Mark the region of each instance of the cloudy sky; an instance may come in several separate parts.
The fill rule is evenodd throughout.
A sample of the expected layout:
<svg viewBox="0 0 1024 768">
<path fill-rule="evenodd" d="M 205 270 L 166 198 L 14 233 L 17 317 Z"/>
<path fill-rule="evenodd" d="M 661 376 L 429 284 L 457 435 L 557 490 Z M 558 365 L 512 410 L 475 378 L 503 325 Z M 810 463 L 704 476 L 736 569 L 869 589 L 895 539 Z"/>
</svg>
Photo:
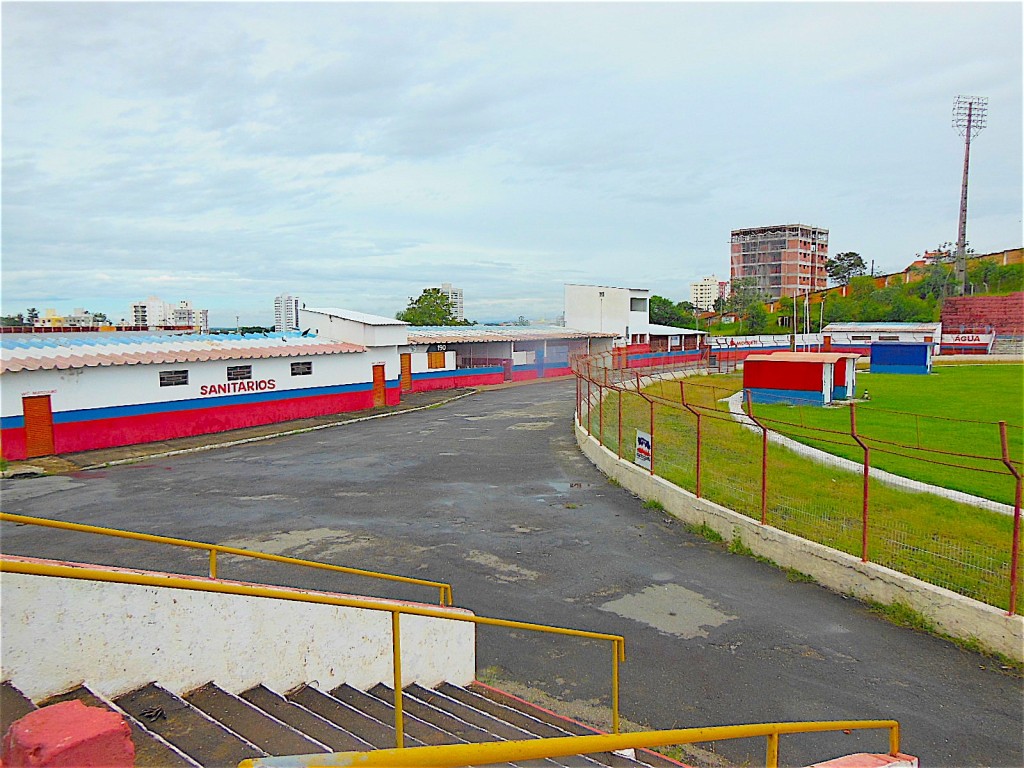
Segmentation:
<svg viewBox="0 0 1024 768">
<path fill-rule="evenodd" d="M 832 253 L 854 250 L 886 272 L 904 268 L 917 253 L 956 238 L 963 146 L 949 119 L 957 94 L 989 96 L 989 125 L 972 146 L 969 240 L 978 253 L 1022 245 L 1022 7 L 1020 3 L 662 3 L 658 4 L 8 3 L 2 4 L 2 312 L 83 306 L 118 319 L 148 294 L 210 308 L 212 325 L 272 322 L 273 296 L 291 291 L 311 306 L 336 306 L 391 316 L 425 287 L 449 281 L 464 289 L 466 316 L 480 320 L 558 315 L 565 281 L 648 288 L 677 300 L 689 298 L 689 283 L 711 273 L 728 277 L 728 233 L 735 228 L 797 222 L 829 228 Z"/>
</svg>

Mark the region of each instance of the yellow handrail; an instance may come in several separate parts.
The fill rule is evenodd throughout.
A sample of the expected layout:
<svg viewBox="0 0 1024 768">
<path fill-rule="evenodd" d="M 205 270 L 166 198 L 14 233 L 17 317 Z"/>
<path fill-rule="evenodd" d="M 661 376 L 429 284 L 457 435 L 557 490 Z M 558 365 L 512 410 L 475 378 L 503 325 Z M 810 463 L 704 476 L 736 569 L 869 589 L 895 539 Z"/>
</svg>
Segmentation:
<svg viewBox="0 0 1024 768">
<path fill-rule="evenodd" d="M 875 729 L 887 729 L 889 733 L 889 755 L 898 755 L 900 745 L 899 722 L 894 720 L 834 721 L 751 724 L 639 732 L 627 734 L 561 737 L 512 741 L 417 747 L 400 750 L 392 749 L 367 752 L 350 752 L 247 759 L 239 763 L 239 768 L 332 768 L 344 766 L 388 766 L 392 768 L 453 768 L 569 756 L 635 748 L 644 748 L 755 737 L 768 737 L 765 765 L 769 768 L 778 768 L 778 736 L 788 734 Z"/>
<path fill-rule="evenodd" d="M 440 605 L 453 605 L 452 587 L 445 583 L 336 565 L 196 541 L 136 532 L 0 512 L 1 521 L 89 533 L 209 551 L 209 578 L 217 578 L 217 553 L 221 553 L 327 570 L 360 576 L 430 587 L 440 590 Z"/>
<path fill-rule="evenodd" d="M 625 640 L 623 636 L 532 623 L 479 616 L 465 612 L 366 598 L 344 597 L 330 594 L 302 592 L 285 588 L 175 576 L 164 576 L 17 560 L 0 557 L 0 571 L 33 575 L 180 589 L 295 601 L 390 612 L 394 618 L 404 614 L 546 633 L 579 637 L 613 642 L 612 726 L 615 733 L 619 733 L 618 663 L 625 661 Z M 403 748 L 403 733 L 401 727 L 402 697 L 399 625 L 397 618 L 392 621 L 392 642 L 395 676 L 396 739 L 398 748 Z"/>
</svg>

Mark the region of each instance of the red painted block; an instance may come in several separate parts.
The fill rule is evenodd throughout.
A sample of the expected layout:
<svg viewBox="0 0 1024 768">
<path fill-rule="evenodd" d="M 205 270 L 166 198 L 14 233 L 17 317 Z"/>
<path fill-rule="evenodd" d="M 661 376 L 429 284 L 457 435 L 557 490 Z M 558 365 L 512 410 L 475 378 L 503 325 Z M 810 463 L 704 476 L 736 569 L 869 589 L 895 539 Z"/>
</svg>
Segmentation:
<svg viewBox="0 0 1024 768">
<path fill-rule="evenodd" d="M 76 700 L 56 704 L 34 711 L 12 724 L 3 739 L 1 760 L 5 768 L 96 768 L 103 766 L 110 768 L 131 768 L 134 763 L 135 750 L 131 738 L 130 728 L 119 714 L 95 707 L 89 707 Z"/>
</svg>

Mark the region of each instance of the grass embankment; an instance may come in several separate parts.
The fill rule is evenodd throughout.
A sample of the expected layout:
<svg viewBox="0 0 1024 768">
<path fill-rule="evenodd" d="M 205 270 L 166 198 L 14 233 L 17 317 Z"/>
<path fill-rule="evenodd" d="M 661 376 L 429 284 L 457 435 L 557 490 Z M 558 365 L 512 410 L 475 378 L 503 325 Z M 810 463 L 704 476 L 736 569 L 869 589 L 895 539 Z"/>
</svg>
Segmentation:
<svg viewBox="0 0 1024 768">
<path fill-rule="evenodd" d="M 1024 365 L 939 366 L 928 376 L 858 373 L 857 397 L 870 390 L 871 401 L 856 404 L 857 431 L 871 449 L 871 465 L 895 474 L 1013 505 L 1016 482 L 1000 459 L 1002 453 L 998 421 L 1005 421 L 1010 458 L 1020 461 L 1024 451 Z M 756 405 L 754 414 L 771 420 L 767 426 L 803 443 L 858 462 L 863 461 L 863 450 L 850 436 L 850 408 L 843 404 L 833 407 Z M 835 430 L 846 435 L 814 433 L 813 429 Z M 823 438 L 833 442 L 826 444 L 815 438 Z"/>
<path fill-rule="evenodd" d="M 910 492 L 870 480 L 869 485 L 869 525 L 868 552 L 869 560 L 1004 609 L 1009 605 L 1009 569 L 1012 538 L 1012 518 L 929 494 Z M 768 445 L 767 521 L 770 525 L 856 556 L 861 556 L 862 475 L 807 459 L 782 446 Z M 741 375 L 711 377 L 686 383 L 687 402 L 720 412 L 705 411 L 702 417 L 702 497 L 759 520 L 761 516 L 761 436 L 735 423 L 717 400 L 742 388 Z M 644 392 L 675 402 L 655 404 L 654 456 L 656 473 L 686 490 L 696 491 L 696 417 L 680 408 L 680 383 L 658 381 Z M 632 458 L 636 430 L 649 431 L 651 406 L 635 393 L 622 393 L 622 456 Z M 603 444 L 615 452 L 618 432 L 618 394 L 612 393 L 603 406 Z M 598 408 L 591 411 L 591 429 L 595 436 L 601 433 Z"/>
</svg>

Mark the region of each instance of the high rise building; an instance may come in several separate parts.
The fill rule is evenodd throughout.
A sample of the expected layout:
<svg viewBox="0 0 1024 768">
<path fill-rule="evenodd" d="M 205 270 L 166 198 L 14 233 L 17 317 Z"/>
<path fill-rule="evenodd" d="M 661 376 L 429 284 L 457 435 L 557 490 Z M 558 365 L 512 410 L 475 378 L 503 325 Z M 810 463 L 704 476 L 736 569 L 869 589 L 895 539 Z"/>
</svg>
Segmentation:
<svg viewBox="0 0 1024 768">
<path fill-rule="evenodd" d="M 454 288 L 451 283 L 443 283 L 439 289 L 449 300 L 451 304 L 453 317 L 460 321 L 464 321 L 463 294 L 462 288 Z"/>
<path fill-rule="evenodd" d="M 760 290 L 769 298 L 791 297 L 827 288 L 828 229 L 798 224 L 790 224 L 732 230 L 731 235 L 731 279 L 734 284 L 736 280 L 753 278 Z"/>
<path fill-rule="evenodd" d="M 701 280 L 690 285 L 691 303 L 702 311 L 709 311 L 714 308 L 715 301 L 723 294 L 723 286 L 728 286 L 727 282 L 720 281 L 717 276 L 712 275 L 706 277 Z"/>
<path fill-rule="evenodd" d="M 281 294 L 274 299 L 275 332 L 281 332 L 298 330 L 299 326 L 299 316 L 300 302 L 299 298 L 286 294 Z"/>
<path fill-rule="evenodd" d="M 132 324 L 139 326 L 160 327 L 166 326 L 185 327 L 190 327 L 204 333 L 209 331 L 208 316 L 208 310 L 195 308 L 190 300 L 182 300 L 175 304 L 171 304 L 155 296 L 150 296 L 144 301 L 133 303 L 131 309 Z"/>
</svg>

